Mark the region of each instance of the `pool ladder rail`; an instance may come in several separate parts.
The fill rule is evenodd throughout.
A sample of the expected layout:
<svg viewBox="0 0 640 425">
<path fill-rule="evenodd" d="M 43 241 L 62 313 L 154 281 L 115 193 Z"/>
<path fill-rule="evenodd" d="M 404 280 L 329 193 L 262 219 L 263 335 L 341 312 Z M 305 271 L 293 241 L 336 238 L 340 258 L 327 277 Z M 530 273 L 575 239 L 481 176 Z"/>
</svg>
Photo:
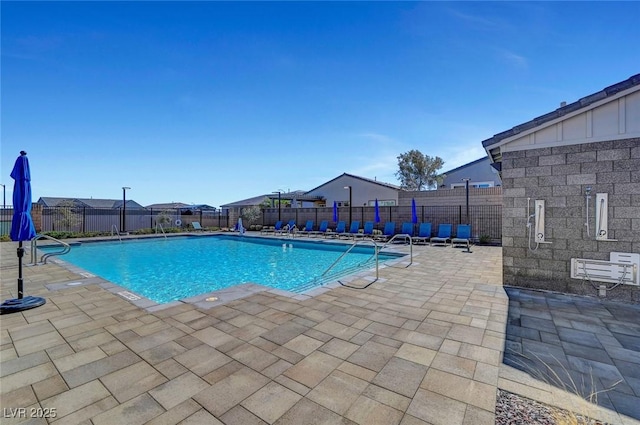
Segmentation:
<svg viewBox="0 0 640 425">
<path fill-rule="evenodd" d="M 64 255 L 71 251 L 71 246 L 67 243 L 47 235 L 39 234 L 35 238 L 31 240 L 31 251 L 32 265 L 45 264 L 50 257 Z M 55 242 L 59 244 L 63 247 L 62 251 L 52 252 L 43 254 L 39 263 L 37 260 L 37 241 L 41 239 L 46 239 Z"/>
<path fill-rule="evenodd" d="M 155 233 L 158 234 L 158 227 L 166 240 L 167 238 L 166 234 L 161 223 L 156 223 L 155 229 Z"/>
<path fill-rule="evenodd" d="M 114 234 L 114 230 L 115 232 L 115 233 L 118 237 L 121 243 L 122 241 L 121 236 L 117 226 L 114 223 L 111 227 L 111 235 L 113 238 Z"/>
<path fill-rule="evenodd" d="M 380 248 L 376 241 L 371 239 L 360 240 L 354 241 L 352 245 L 322 273 L 322 275 L 309 284 L 300 289 L 303 291 L 322 284 L 329 280 L 327 275 L 346 255 L 358 245 L 366 243 L 373 244 L 374 252 L 371 257 L 364 262 L 365 265 L 375 258 L 375 266 L 376 272 L 375 279 L 362 287 L 354 287 L 345 284 L 339 280 L 336 280 L 340 285 L 354 289 L 365 289 L 375 282 L 379 279 L 379 252 L 395 240 L 401 238 L 408 239 L 410 247 L 410 262 L 405 268 L 409 267 L 413 261 L 413 245 L 411 236 L 407 234 L 396 234 Z M 338 277 L 349 274 L 359 266 L 357 266 L 338 273 Z M 336 276 L 331 277 L 335 278 Z"/>
</svg>

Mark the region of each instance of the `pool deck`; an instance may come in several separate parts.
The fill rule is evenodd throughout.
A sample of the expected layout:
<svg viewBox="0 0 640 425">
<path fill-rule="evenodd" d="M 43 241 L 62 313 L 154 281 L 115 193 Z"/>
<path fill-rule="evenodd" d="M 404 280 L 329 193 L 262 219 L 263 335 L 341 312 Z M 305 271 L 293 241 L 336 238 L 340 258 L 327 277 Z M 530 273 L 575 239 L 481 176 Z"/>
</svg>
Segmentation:
<svg viewBox="0 0 640 425">
<path fill-rule="evenodd" d="M 127 300 L 99 280 L 58 264 L 24 267 L 25 295 L 44 296 L 48 303 L 36 309 L 0 316 L 1 341 L 0 388 L 3 411 L 0 423 L 113 424 L 331 424 L 474 425 L 493 424 L 497 388 L 588 415 L 613 424 L 638 424 L 640 399 L 640 349 L 633 350 L 640 338 L 640 327 L 616 325 L 621 340 L 609 336 L 593 323 L 593 316 L 573 311 L 555 324 L 563 329 L 558 336 L 573 341 L 564 345 L 538 339 L 532 334 L 548 323 L 530 319 L 544 319 L 570 304 L 581 306 L 581 298 L 517 290 L 506 293 L 502 285 L 501 248 L 474 246 L 471 254 L 449 247 L 415 246 L 413 263 L 380 268 L 380 279 L 363 291 L 336 285 L 303 296 L 252 286 L 245 297 L 208 304 L 203 300 L 144 308 Z M 513 356 L 525 347 L 550 345 L 576 359 L 593 351 L 575 345 L 596 343 L 617 368 L 624 382 L 618 398 L 608 397 L 607 407 L 589 403 L 561 388 L 517 369 Z M 2 300 L 16 297 L 17 273 L 16 243 L 1 242 L 0 272 Z M 604 321 L 631 320 L 640 311 L 633 306 L 608 303 L 610 317 L 600 314 Z M 372 271 L 349 282 L 353 286 L 364 286 L 372 281 Z M 35 417 L 55 411 L 55 418 Z M 505 340 L 510 351 L 505 357 Z"/>
</svg>

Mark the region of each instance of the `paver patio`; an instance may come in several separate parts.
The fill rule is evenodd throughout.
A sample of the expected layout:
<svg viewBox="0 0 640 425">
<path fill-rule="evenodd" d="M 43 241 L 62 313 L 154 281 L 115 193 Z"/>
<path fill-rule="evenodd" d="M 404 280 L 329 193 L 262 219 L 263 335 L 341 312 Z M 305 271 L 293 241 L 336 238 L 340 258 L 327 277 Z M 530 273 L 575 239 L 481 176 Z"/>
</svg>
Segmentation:
<svg viewBox="0 0 640 425">
<path fill-rule="evenodd" d="M 47 304 L 32 310 L 1 316 L 0 387 L 3 411 L 2 423 L 115 424 L 313 424 L 421 424 L 472 425 L 493 424 L 497 387 L 618 424 L 638 423 L 633 419 L 601 406 L 596 406 L 503 363 L 509 299 L 502 285 L 500 247 L 474 247 L 472 255 L 449 247 L 414 247 L 414 265 L 381 268 L 380 280 L 362 291 L 338 286 L 312 296 L 287 296 L 283 291 L 248 289 L 247 296 L 206 309 L 204 302 L 172 304 L 169 308 L 142 308 L 116 294 L 101 280 L 55 264 L 24 268 L 26 294 L 46 297 Z M 17 270 L 16 243 L 1 243 L 1 299 L 15 298 Z M 557 337 L 570 343 L 590 330 L 571 326 Z M 529 327 L 552 330 L 545 317 L 532 316 L 523 322 Z M 623 368 L 634 363 L 632 352 L 618 350 L 610 357 L 621 360 Z M 636 343 L 637 336 L 617 330 L 627 347 Z M 50 411 L 30 408 L 55 409 L 55 418 L 36 418 L 32 415 Z M 639 397 L 636 378 L 623 395 Z M 371 277 L 364 275 L 349 283 L 354 286 L 369 284 Z M 51 291 L 43 285 L 58 283 L 61 289 Z"/>
</svg>

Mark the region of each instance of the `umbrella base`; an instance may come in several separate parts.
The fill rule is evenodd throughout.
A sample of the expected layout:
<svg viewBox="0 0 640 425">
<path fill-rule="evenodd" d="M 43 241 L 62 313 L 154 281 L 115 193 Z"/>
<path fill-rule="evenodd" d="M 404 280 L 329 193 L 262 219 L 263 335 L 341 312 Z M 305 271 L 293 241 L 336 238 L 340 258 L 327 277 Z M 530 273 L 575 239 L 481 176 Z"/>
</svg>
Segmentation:
<svg viewBox="0 0 640 425">
<path fill-rule="evenodd" d="M 3 302 L 0 306 L 0 314 L 7 314 L 25 310 L 30 309 L 44 305 L 46 302 L 45 298 L 39 297 L 28 296 L 21 299 L 10 299 Z"/>
</svg>

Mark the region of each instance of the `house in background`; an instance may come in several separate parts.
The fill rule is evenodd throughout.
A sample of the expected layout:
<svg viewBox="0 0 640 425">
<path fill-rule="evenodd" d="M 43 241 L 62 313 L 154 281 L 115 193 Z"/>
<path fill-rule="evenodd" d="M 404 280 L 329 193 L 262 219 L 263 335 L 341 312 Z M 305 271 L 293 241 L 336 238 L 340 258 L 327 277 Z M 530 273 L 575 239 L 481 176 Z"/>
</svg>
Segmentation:
<svg viewBox="0 0 640 425">
<path fill-rule="evenodd" d="M 40 197 L 36 203 L 44 207 L 48 207 L 71 206 L 79 208 L 83 207 L 92 208 L 115 209 L 123 208 L 123 199 L 105 199 L 83 198 L 47 197 Z M 145 207 L 133 200 L 126 199 L 126 209 L 145 209 Z"/>
<path fill-rule="evenodd" d="M 603 292 L 599 285 L 612 288 L 619 278 L 602 281 L 602 272 L 590 271 L 594 276 L 588 279 L 586 265 L 573 267 L 572 259 L 613 262 L 617 255 L 637 256 L 640 250 L 640 73 L 569 104 L 562 102 L 559 108 L 493 136 L 483 142 L 484 148 L 501 173 L 503 192 L 503 223 L 502 227 L 503 279 L 505 284 L 597 295 Z M 605 293 L 634 302 L 640 302 L 640 275 L 627 272 L 627 282 Z M 634 275 L 635 284 L 630 283 Z"/>
<path fill-rule="evenodd" d="M 180 213 L 192 213 L 202 211 L 215 211 L 218 209 L 216 207 L 205 204 L 187 204 L 179 202 L 173 202 L 169 203 L 158 203 L 145 206 L 147 209 L 160 210 L 179 210 Z"/>
<path fill-rule="evenodd" d="M 350 195 L 353 206 L 373 206 L 377 198 L 380 206 L 393 206 L 398 205 L 398 195 L 403 189 L 399 186 L 346 173 L 343 174 L 309 191 L 304 195 L 316 197 L 320 199 L 316 206 L 322 207 L 329 206 L 333 206 L 334 201 L 340 206 L 349 206 Z"/>
<path fill-rule="evenodd" d="M 466 187 L 465 179 L 469 179 L 469 187 L 481 188 L 501 186 L 501 181 L 498 171 L 492 165 L 489 157 L 484 157 L 443 173 L 445 177 L 438 189 L 452 189 L 458 187 Z"/>
</svg>

